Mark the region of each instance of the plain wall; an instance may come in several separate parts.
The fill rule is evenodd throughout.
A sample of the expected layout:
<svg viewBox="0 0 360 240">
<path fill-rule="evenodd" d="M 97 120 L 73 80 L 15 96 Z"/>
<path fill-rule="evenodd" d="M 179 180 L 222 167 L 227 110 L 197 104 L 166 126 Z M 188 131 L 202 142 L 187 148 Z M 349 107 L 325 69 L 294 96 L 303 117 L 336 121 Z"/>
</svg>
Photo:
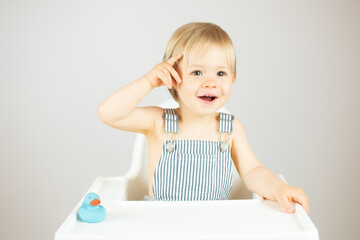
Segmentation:
<svg viewBox="0 0 360 240">
<path fill-rule="evenodd" d="M 310 216 L 318 230 L 321 239 L 359 239 L 359 182 L 360 153 L 359 142 L 360 14 L 360 1 L 185 1 L 11 1 L 0 1 L 0 131 L 0 174 L 1 198 L 0 239 L 53 239 L 55 232 L 88 189 L 97 176 L 122 176 L 129 168 L 135 134 L 116 130 L 102 123 L 97 117 L 97 107 L 106 97 L 121 87 L 142 76 L 162 60 L 166 44 L 173 32 L 182 25 L 192 21 L 213 22 L 222 27 L 234 41 L 237 57 L 237 78 L 231 98 L 226 106 L 243 123 L 251 146 L 262 163 L 276 174 L 282 173 L 290 185 L 302 187 L 310 198 Z M 157 105 L 171 96 L 163 86 L 153 91 L 140 105 Z"/>
</svg>

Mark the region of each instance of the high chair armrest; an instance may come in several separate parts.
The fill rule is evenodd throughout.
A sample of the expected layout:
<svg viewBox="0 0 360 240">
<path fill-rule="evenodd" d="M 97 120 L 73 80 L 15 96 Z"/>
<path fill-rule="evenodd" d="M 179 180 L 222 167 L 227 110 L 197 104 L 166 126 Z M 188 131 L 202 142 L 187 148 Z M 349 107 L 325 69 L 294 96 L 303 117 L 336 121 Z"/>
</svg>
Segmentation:
<svg viewBox="0 0 360 240">
<path fill-rule="evenodd" d="M 111 202 L 118 201 L 127 200 L 127 190 L 128 180 L 125 176 L 111 177 L 104 177 L 100 176 L 95 179 L 95 180 L 89 189 L 88 192 L 93 192 L 97 193 L 100 197 L 102 199 L 104 199 L 104 203 L 109 202 L 113 203 Z"/>
</svg>

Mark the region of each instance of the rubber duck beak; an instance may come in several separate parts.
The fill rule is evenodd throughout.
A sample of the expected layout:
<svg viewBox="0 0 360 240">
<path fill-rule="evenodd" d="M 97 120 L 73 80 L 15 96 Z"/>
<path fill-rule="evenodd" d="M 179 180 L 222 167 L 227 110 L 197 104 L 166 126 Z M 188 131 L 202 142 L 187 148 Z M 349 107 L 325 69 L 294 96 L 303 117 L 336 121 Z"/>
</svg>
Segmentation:
<svg viewBox="0 0 360 240">
<path fill-rule="evenodd" d="M 100 200 L 99 199 L 95 199 L 93 200 L 89 203 L 93 206 L 98 206 L 100 204 Z"/>
</svg>

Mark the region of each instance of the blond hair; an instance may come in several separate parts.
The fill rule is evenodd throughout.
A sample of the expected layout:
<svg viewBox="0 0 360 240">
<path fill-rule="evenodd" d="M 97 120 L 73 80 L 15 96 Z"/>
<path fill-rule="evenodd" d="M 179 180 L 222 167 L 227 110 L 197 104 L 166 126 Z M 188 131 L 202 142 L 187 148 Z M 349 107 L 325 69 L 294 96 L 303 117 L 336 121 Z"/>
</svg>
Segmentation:
<svg viewBox="0 0 360 240">
<path fill-rule="evenodd" d="M 212 23 L 200 22 L 191 22 L 182 26 L 175 31 L 171 37 L 167 45 L 165 53 L 163 57 L 163 61 L 166 61 L 172 57 L 179 54 L 183 54 L 182 60 L 184 64 L 184 66 L 188 66 L 189 59 L 195 54 L 201 54 L 209 48 L 214 46 L 219 48 L 223 50 L 225 55 L 227 58 L 227 63 L 230 68 L 231 74 L 234 80 L 236 77 L 236 56 L 234 48 L 231 40 L 227 33 L 221 28 L 217 25 Z M 173 88 L 168 90 L 173 98 L 178 102 L 178 95 L 175 89 Z M 177 70 L 178 66 L 178 62 L 174 64 L 174 69 Z"/>
</svg>

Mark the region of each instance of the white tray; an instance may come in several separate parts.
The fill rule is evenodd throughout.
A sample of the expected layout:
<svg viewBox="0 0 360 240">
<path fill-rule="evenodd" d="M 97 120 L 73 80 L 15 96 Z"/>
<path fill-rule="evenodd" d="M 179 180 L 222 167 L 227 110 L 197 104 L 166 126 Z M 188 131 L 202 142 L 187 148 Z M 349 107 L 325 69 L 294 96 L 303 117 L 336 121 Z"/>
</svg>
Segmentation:
<svg viewBox="0 0 360 240">
<path fill-rule="evenodd" d="M 273 201 L 256 199 L 214 201 L 183 201 L 179 202 L 173 201 L 167 202 L 161 201 L 114 201 L 111 196 L 107 199 L 103 199 L 102 204 L 106 209 L 106 219 L 99 223 L 85 223 L 78 220 L 76 214 L 80 204 L 76 207 L 55 234 L 55 240 L 80 240 L 85 239 L 89 240 L 98 239 L 106 240 L 147 239 L 222 239 L 270 239 L 287 240 L 296 239 L 300 240 L 319 239 L 317 230 L 306 213 L 300 205 L 296 204 L 296 214 L 286 214 L 278 203 Z"/>
</svg>

